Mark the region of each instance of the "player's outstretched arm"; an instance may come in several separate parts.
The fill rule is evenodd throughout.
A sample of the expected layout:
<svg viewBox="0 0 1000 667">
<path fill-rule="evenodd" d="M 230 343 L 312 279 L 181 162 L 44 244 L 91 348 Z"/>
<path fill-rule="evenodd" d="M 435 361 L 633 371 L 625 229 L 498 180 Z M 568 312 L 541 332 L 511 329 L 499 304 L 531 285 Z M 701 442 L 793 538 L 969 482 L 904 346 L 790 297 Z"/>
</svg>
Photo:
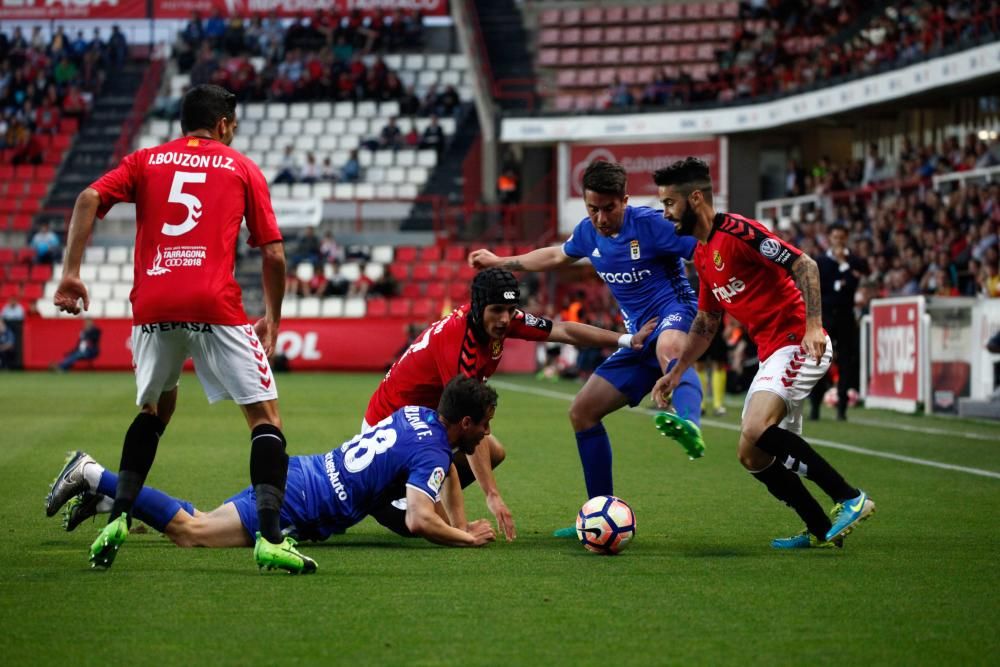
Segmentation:
<svg viewBox="0 0 1000 667">
<path fill-rule="evenodd" d="M 537 249 L 525 254 L 506 257 L 500 257 L 488 250 L 481 249 L 471 252 L 468 259 L 470 266 L 480 270 L 488 268 L 498 267 L 511 271 L 522 271 L 537 272 L 550 270 L 575 262 L 578 258 L 566 256 L 560 245 Z"/>
<path fill-rule="evenodd" d="M 554 322 L 552 330 L 547 340 L 551 342 L 568 344 L 580 347 L 619 347 L 640 351 L 649 335 L 655 330 L 658 321 L 654 318 L 648 322 L 635 334 L 624 334 L 581 323 L 571 322 Z"/>
<path fill-rule="evenodd" d="M 456 467 L 452 463 L 442 489 L 442 502 L 435 504 L 438 514 L 452 526 L 465 531 L 468 522 L 464 506 L 464 497 Z"/>
<path fill-rule="evenodd" d="M 446 521 L 440 517 L 435 509 L 435 503 L 421 491 L 408 487 L 407 494 L 406 527 L 410 532 L 437 544 L 460 547 L 479 547 L 495 540 L 495 536 L 489 523 L 484 521 L 475 521 L 468 525 L 469 532 L 448 525 Z"/>
<path fill-rule="evenodd" d="M 803 338 L 802 345 L 807 354 L 814 357 L 819 365 L 826 350 L 826 336 L 823 331 L 822 320 L 821 289 L 817 263 L 810 257 L 803 252 L 793 263 L 790 268 L 796 283 L 802 294 L 806 310 L 806 330 Z"/>
<path fill-rule="evenodd" d="M 100 205 L 100 194 L 92 188 L 87 187 L 79 194 L 72 213 L 67 238 L 66 251 L 64 256 L 62 278 L 53 299 L 54 305 L 62 311 L 74 314 L 80 313 L 79 300 L 83 301 L 83 310 L 89 310 L 89 296 L 85 285 L 79 276 L 84 250 L 93 231 L 97 211 Z"/>
<path fill-rule="evenodd" d="M 511 512 L 500 494 L 493 471 L 490 446 L 493 436 L 487 434 L 475 449 L 473 453 L 467 456 L 470 467 L 485 496 L 487 507 L 497 520 L 498 531 L 509 541 L 516 538 L 516 529 Z"/>
</svg>

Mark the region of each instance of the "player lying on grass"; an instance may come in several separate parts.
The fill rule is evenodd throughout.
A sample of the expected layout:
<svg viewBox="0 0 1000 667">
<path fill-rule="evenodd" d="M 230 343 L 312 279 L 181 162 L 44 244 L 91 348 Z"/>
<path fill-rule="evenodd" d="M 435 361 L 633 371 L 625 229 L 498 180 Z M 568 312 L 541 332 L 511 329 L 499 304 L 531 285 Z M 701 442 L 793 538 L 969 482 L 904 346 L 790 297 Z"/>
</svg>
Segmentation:
<svg viewBox="0 0 1000 667">
<path fill-rule="evenodd" d="M 806 529 L 795 536 L 773 540 L 772 546 L 781 549 L 841 546 L 843 537 L 876 509 L 868 494 L 848 484 L 838 471 L 802 438 L 802 403 L 816 383 L 825 375 L 831 363 L 832 345 L 822 326 L 819 273 L 815 261 L 795 247 L 783 241 L 758 222 L 732 213 L 716 213 L 712 201 L 712 185 L 707 164 L 697 158 L 687 158 L 655 172 L 654 178 L 665 217 L 673 223 L 679 235 L 698 239 L 693 259 L 700 281 L 699 309 L 679 359 L 656 384 L 652 393 L 659 407 L 666 407 L 684 372 L 707 349 L 718 328 L 724 311 L 744 325 L 759 349 L 760 367 L 745 398 L 738 449 L 739 462 L 776 498 L 793 508 L 806 524 Z M 811 479 L 836 503 L 831 517 L 827 515 L 799 478 Z"/>
<path fill-rule="evenodd" d="M 407 405 L 339 447 L 324 454 L 291 457 L 280 527 L 292 540 L 323 540 L 360 522 L 372 507 L 403 494 L 407 500 L 406 525 L 409 531 L 432 542 L 450 546 L 481 546 L 495 539 L 489 520 L 470 521 L 463 531 L 451 525 L 443 504 L 460 503 L 462 498 L 452 460 L 454 450 L 470 455 L 489 431 L 496 404 L 495 390 L 474 378 L 456 377 L 444 388 L 437 410 Z M 145 486 L 136 499 L 133 515 L 167 536 L 180 547 L 248 547 L 254 545 L 258 522 L 252 486 L 244 489 L 210 512 L 200 512 L 190 503 Z M 73 498 L 65 514 L 68 531 L 96 512 L 103 496 L 113 496 L 118 478 L 85 453 L 76 452 L 55 480 L 47 500 L 47 514 L 52 515 Z M 261 564 L 269 569 L 279 568 L 294 573 L 311 573 L 317 568 L 314 562 L 292 550 Z"/>
<path fill-rule="evenodd" d="M 585 347 L 618 347 L 626 351 L 640 351 L 657 324 L 655 316 L 632 334 L 621 334 L 581 323 L 553 321 L 519 310 L 520 292 L 516 278 L 505 269 L 493 268 L 478 273 L 471 284 L 471 302 L 456 309 L 447 317 L 429 326 L 393 365 L 371 397 L 365 416 L 365 425 L 376 423 L 404 405 L 435 406 L 443 387 L 455 373 L 483 380 L 491 376 L 499 365 L 507 339 L 556 342 Z M 489 433 L 473 456 L 455 456 L 455 463 L 462 489 L 476 479 L 482 488 L 489 510 L 497 519 L 499 531 L 508 541 L 517 537 L 513 518 L 500 494 L 492 470 L 505 459 L 504 447 Z M 398 501 L 375 509 L 371 513 L 376 520 L 399 534 L 406 535 L 405 512 Z M 463 518 L 459 516 L 457 525 L 461 526 Z"/>
</svg>

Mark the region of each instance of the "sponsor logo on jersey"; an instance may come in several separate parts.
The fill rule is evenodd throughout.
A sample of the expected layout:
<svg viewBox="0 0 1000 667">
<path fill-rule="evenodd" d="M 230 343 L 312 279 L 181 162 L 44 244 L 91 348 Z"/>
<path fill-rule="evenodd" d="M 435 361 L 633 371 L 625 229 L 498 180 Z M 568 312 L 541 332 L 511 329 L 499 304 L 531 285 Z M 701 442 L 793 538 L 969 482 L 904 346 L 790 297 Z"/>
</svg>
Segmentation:
<svg viewBox="0 0 1000 667">
<path fill-rule="evenodd" d="M 428 487 L 437 492 L 439 492 L 445 478 L 445 470 L 441 467 L 436 467 L 432 472 L 427 481 Z"/>
<path fill-rule="evenodd" d="M 765 238 L 761 243 L 759 249 L 761 254 L 768 259 L 774 259 L 780 254 L 782 247 L 778 241 L 770 238 Z"/>
<path fill-rule="evenodd" d="M 340 474 L 335 463 L 333 450 L 325 454 L 324 459 L 324 469 L 333 490 L 341 501 L 347 501 L 347 494 L 344 486 L 340 479 Z"/>
<path fill-rule="evenodd" d="M 162 323 L 146 324 L 141 325 L 141 333 L 148 333 L 166 332 L 178 329 L 186 330 L 200 333 L 213 334 L 212 325 L 208 323 L 186 322 L 160 322 Z"/>
<path fill-rule="evenodd" d="M 490 346 L 490 350 L 492 359 L 495 360 L 499 359 L 502 355 L 503 351 L 503 344 L 501 340 L 492 340 Z"/>
<path fill-rule="evenodd" d="M 595 247 L 591 254 L 591 256 L 599 258 L 601 257 L 601 254 L 598 248 Z"/>
<path fill-rule="evenodd" d="M 736 277 L 731 277 L 728 283 L 720 286 L 713 285 L 712 294 L 719 300 L 727 303 L 731 303 L 733 298 L 746 289 L 745 283 Z"/>
<path fill-rule="evenodd" d="M 602 272 L 598 271 L 598 274 L 605 283 L 609 284 L 627 284 L 640 282 L 652 274 L 651 270 L 646 269 L 634 270 L 627 272 Z"/>
<path fill-rule="evenodd" d="M 725 264 L 720 252 L 716 249 L 713 254 L 713 262 L 717 271 L 721 271 L 725 268 Z"/>
<path fill-rule="evenodd" d="M 633 261 L 640 259 L 640 248 L 638 240 L 634 239 L 630 241 L 630 256 Z"/>
<path fill-rule="evenodd" d="M 146 270 L 147 275 L 153 276 L 162 275 L 170 272 L 171 268 L 186 267 L 201 267 L 207 259 L 207 246 L 169 246 L 165 248 L 158 246 L 156 255 L 150 268 Z"/>
</svg>

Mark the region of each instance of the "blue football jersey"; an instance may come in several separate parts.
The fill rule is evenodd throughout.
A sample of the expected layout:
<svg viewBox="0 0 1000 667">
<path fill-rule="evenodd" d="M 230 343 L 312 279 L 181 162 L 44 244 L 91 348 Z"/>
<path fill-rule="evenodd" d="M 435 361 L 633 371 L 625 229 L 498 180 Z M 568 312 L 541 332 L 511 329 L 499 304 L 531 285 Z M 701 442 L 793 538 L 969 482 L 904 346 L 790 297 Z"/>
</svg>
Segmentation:
<svg viewBox="0 0 1000 667">
<path fill-rule="evenodd" d="M 290 464 L 289 484 L 286 488 L 286 499 L 297 498 L 303 501 L 291 518 L 300 536 L 306 539 L 321 540 L 334 533 L 341 533 L 367 516 L 375 503 L 400 497 L 404 485 L 418 490 L 436 502 L 452 460 L 452 451 L 447 435 L 434 410 L 417 406 L 406 406 L 341 446 L 325 454 L 293 458 Z M 293 489 L 291 464 L 301 465 L 303 489 Z M 384 496 L 390 489 L 400 494 L 391 499 Z"/>
<path fill-rule="evenodd" d="M 696 305 L 697 299 L 686 277 L 682 259 L 690 259 L 697 243 L 696 238 L 677 236 L 673 224 L 663 218 L 662 212 L 648 207 L 626 206 L 622 228 L 615 237 L 607 237 L 598 233 L 590 219 L 586 218 L 577 225 L 571 236 L 563 245 L 563 251 L 570 257 L 589 259 L 618 302 L 628 331 L 633 333 L 650 319 L 659 317 L 678 304 Z"/>
</svg>

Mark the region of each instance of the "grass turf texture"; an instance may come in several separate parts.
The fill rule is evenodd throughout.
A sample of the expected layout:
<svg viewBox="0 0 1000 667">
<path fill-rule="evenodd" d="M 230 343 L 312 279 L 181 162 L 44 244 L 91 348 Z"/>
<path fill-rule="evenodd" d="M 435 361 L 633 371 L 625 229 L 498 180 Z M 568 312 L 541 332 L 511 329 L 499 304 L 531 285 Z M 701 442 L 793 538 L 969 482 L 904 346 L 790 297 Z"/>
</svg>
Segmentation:
<svg viewBox="0 0 1000 667">
<path fill-rule="evenodd" d="M 502 378 L 494 431 L 508 449 L 508 459 L 498 471 L 499 484 L 518 524 L 519 539 L 476 550 L 449 549 L 392 535 L 370 520 L 321 545 L 303 544 L 321 569 L 311 578 L 256 573 L 250 550 L 181 550 L 156 534 L 130 536 L 110 572 L 90 571 L 86 551 L 103 520 L 63 533 L 59 518 L 45 519 L 42 500 L 68 449 L 84 449 L 115 470 L 124 432 L 133 417 L 134 382 L 129 374 L 0 374 L 4 444 L 0 449 L 4 566 L 0 571 L 0 654 L 8 665 L 353 663 L 398 665 L 487 664 L 988 664 L 998 655 L 997 538 L 1000 480 L 820 447 L 851 481 L 871 492 L 879 512 L 847 539 L 845 549 L 778 553 L 769 547 L 770 539 L 799 531 L 798 519 L 741 470 L 735 456 L 737 405 L 704 428 L 708 454 L 692 463 L 675 444 L 656 434 L 647 411 L 622 411 L 605 420 L 614 445 L 616 492 L 636 510 L 638 535 L 624 554 L 607 558 L 588 553 L 575 541 L 552 538 L 551 529 L 570 524 L 585 498 L 580 466 L 565 412 L 574 384 L 541 384 L 522 378 Z M 193 375 L 184 375 L 177 413 L 162 442 L 149 483 L 208 510 L 248 483 L 247 430 L 233 404 L 208 406 Z M 840 423 L 828 420 L 806 424 L 806 436 L 946 463 L 1000 472 L 1000 428 L 980 422 L 852 410 L 853 422 Z M 285 375 L 278 378 L 290 454 L 310 454 L 328 450 L 354 435 L 377 375 Z M 466 494 L 470 519 L 487 515 L 479 490 Z M 900 431 L 906 426 L 940 429 L 940 435 Z"/>
</svg>

